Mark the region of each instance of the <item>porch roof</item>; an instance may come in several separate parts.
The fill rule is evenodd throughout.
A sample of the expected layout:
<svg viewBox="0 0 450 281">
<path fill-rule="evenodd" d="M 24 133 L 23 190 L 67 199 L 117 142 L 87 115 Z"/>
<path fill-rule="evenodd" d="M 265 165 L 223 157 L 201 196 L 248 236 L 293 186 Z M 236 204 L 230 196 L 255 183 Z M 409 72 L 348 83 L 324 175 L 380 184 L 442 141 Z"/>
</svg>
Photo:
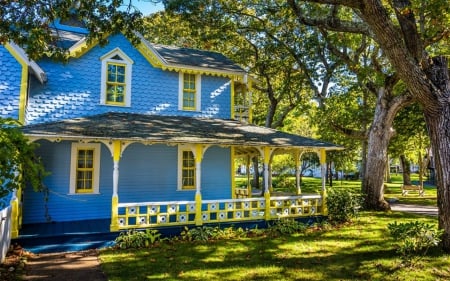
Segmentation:
<svg viewBox="0 0 450 281">
<path fill-rule="evenodd" d="M 302 148 L 334 150 L 344 148 L 334 144 L 279 131 L 274 129 L 247 124 L 234 120 L 189 117 L 181 116 L 169 116 L 111 112 L 86 117 L 24 126 L 23 131 L 26 136 L 35 139 L 80 139 L 117 140 L 151 143 L 164 143 L 181 144 L 185 143 L 208 144 L 236 146 L 265 146 L 283 148 Z"/>
</svg>

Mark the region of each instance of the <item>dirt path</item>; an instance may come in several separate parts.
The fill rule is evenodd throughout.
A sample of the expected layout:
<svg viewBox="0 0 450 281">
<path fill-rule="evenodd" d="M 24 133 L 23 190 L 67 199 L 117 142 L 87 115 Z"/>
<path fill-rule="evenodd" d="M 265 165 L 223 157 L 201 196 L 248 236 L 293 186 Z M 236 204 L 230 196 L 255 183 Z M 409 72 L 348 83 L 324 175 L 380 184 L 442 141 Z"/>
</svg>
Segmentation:
<svg viewBox="0 0 450 281">
<path fill-rule="evenodd" d="M 26 264 L 24 270 L 23 280 L 35 280 L 58 281 L 62 280 L 69 281 L 76 281 L 80 280 L 87 281 L 103 281 L 108 279 L 101 270 L 97 250 L 88 250 L 84 251 L 71 253 L 30 254 L 27 258 Z"/>
</svg>

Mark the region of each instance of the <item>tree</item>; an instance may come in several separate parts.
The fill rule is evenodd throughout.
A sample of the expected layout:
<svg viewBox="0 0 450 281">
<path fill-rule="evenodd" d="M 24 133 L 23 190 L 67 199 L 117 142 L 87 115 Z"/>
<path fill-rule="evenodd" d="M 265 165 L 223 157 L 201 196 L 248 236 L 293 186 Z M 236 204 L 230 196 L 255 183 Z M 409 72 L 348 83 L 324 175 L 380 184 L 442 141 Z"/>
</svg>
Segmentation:
<svg viewBox="0 0 450 281">
<path fill-rule="evenodd" d="M 88 41 L 97 41 L 103 44 L 107 39 L 105 35 L 117 32 L 123 32 L 131 39 L 135 42 L 139 40 L 134 31 L 142 31 L 142 14 L 133 5 L 132 0 L 124 1 L 94 1 L 72 0 L 58 1 L 60 0 L 51 0 L 47 1 L 1 1 L 0 18 L 0 43 L 3 44 L 12 41 L 24 48 L 31 59 L 37 59 L 45 55 L 60 60 L 66 59 L 66 49 L 58 43 L 61 35 L 55 23 L 59 19 L 62 23 L 67 22 L 76 23 L 86 28 L 89 32 L 87 37 Z"/>
<path fill-rule="evenodd" d="M 324 4 L 332 6 L 339 5 L 351 9 L 354 13 L 353 21 L 340 19 L 336 13 L 334 18 L 328 19 L 329 28 L 345 32 L 351 32 L 351 28 L 358 27 L 369 29 L 378 44 L 401 79 L 405 84 L 410 93 L 422 106 L 432 146 L 435 163 L 438 193 L 439 227 L 444 229 L 443 242 L 443 247 L 446 251 L 450 251 L 450 130 L 450 85 L 448 61 L 442 53 L 436 53 L 446 47 L 439 46 L 439 41 L 448 39 L 450 33 L 448 28 L 450 21 L 450 7 L 447 1 L 419 1 L 414 3 L 408 0 L 394 0 L 391 4 L 376 0 L 364 0 L 360 1 L 338 0 L 296 1 L 290 0 L 291 5 L 298 6 L 299 2 Z M 303 20 L 303 15 L 299 13 L 299 19 Z M 428 25 L 425 20 L 432 23 Z M 417 13 L 419 17 L 419 23 L 417 19 Z M 425 26 L 430 28 L 425 30 Z"/>
<path fill-rule="evenodd" d="M 389 127 L 395 115 L 403 105 L 402 99 L 409 99 L 408 94 L 420 103 L 423 109 L 435 157 L 435 161 L 438 190 L 439 226 L 444 229 L 443 248 L 450 252 L 450 137 L 448 125 L 450 121 L 450 86 L 447 60 L 442 54 L 448 53 L 449 46 L 442 43 L 449 37 L 450 8 L 447 2 L 442 0 L 425 1 L 394 0 L 390 2 L 383 2 L 379 0 L 364 0 L 360 1 L 342 0 L 307 0 L 303 1 L 289 0 L 288 4 L 300 25 L 314 26 L 323 30 L 343 33 L 362 34 L 373 39 L 382 53 L 388 60 L 394 72 L 384 80 L 385 84 L 377 88 L 378 94 L 377 102 L 384 110 L 375 115 L 377 127 L 373 127 L 371 131 L 375 135 L 368 144 L 369 149 L 376 147 L 376 139 L 383 139 L 383 147 L 387 147 L 390 138 Z M 216 18 L 230 4 L 230 1 L 200 1 L 179 5 L 182 12 L 191 12 L 195 9 L 205 13 L 214 12 Z M 382 200 L 382 182 L 378 179 L 373 181 L 365 175 L 364 185 L 368 193 L 366 201 L 370 207 L 378 209 Z M 280 2 L 270 1 L 264 4 L 252 1 L 254 11 L 266 17 L 278 12 L 273 7 L 284 7 Z M 374 149 L 368 152 L 369 158 L 373 155 L 373 168 L 380 172 L 386 166 L 387 154 L 380 154 Z M 394 86 L 399 79 L 404 83 L 407 91 L 402 94 L 394 95 Z M 238 14 L 247 9 L 242 1 L 236 5 Z M 167 1 L 172 5 L 180 1 Z M 265 12 L 259 11 L 265 8 Z"/>
<path fill-rule="evenodd" d="M 6 119 L 0 118 L 0 198 L 15 190 L 28 184 L 32 186 L 34 190 L 38 191 L 43 189 L 43 179 L 47 174 L 39 158 L 35 157 L 34 150 L 37 144 L 33 143 L 30 143 L 22 133 L 20 129 L 20 125 L 18 121 L 11 119 Z"/>
</svg>

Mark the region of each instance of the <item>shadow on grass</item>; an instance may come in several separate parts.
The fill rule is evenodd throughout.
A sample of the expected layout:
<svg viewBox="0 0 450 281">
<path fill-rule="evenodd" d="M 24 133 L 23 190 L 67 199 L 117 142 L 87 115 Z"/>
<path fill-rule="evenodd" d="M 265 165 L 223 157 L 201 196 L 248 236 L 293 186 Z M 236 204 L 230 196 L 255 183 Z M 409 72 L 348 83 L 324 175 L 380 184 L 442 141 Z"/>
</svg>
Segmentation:
<svg viewBox="0 0 450 281">
<path fill-rule="evenodd" d="M 165 242 L 148 249 L 106 250 L 101 253 L 102 267 L 109 280 L 432 280 L 450 278 L 448 266 L 448 258 L 437 249 L 429 252 L 423 259 L 417 269 L 403 267 L 400 258 L 394 249 L 395 240 L 388 233 L 387 224 L 396 221 L 423 220 L 429 223 L 436 223 L 436 219 L 402 213 L 365 212 L 354 223 L 323 231 L 317 231 L 274 237 L 263 236 L 215 241 L 201 242 Z"/>
</svg>

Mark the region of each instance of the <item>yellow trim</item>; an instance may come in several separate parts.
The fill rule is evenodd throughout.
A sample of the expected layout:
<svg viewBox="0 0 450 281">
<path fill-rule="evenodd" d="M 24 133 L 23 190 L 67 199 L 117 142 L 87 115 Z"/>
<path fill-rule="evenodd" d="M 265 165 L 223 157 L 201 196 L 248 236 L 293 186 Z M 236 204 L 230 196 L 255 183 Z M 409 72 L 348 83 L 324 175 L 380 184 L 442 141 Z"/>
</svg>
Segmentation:
<svg viewBox="0 0 450 281">
<path fill-rule="evenodd" d="M 235 117 L 235 84 L 233 79 L 231 82 L 231 107 L 230 105 L 231 111 L 231 119 L 234 119 Z"/>
<path fill-rule="evenodd" d="M 118 208 L 119 200 L 117 195 L 113 195 L 112 200 L 112 206 L 110 231 L 117 231 L 119 230 L 118 215 Z"/>
<path fill-rule="evenodd" d="M 139 51 L 144 58 L 146 58 L 149 63 L 154 67 L 158 68 L 162 68 L 163 66 L 163 64 L 160 59 L 156 56 L 154 52 L 152 51 L 141 41 L 139 45 L 137 46 L 136 47 L 138 51 Z"/>
<path fill-rule="evenodd" d="M 249 79 L 248 84 L 248 88 L 246 94 L 246 95 L 249 100 L 248 99 L 249 104 L 248 109 L 248 119 L 249 124 L 252 124 L 252 99 L 251 95 L 253 88 L 253 84 L 251 79 Z M 249 93 L 250 91 L 250 95 Z"/>
<path fill-rule="evenodd" d="M 209 70 L 203 69 L 193 69 L 183 66 L 171 66 L 167 65 L 143 42 L 141 37 L 141 42 L 135 47 L 141 54 L 153 67 L 158 68 L 169 71 L 182 72 L 194 74 L 202 74 L 214 76 L 219 76 L 228 77 L 232 79 L 238 79 L 242 80 L 244 75 Z M 69 57 L 79 58 L 90 50 L 98 44 L 98 40 L 94 40 L 89 43 L 86 41 L 82 42 L 75 48 L 70 51 Z M 109 34 L 105 36 L 106 38 Z"/>
<path fill-rule="evenodd" d="M 322 164 L 326 164 L 326 150 L 324 149 L 320 149 L 320 162 L 321 166 Z"/>
<path fill-rule="evenodd" d="M 69 57 L 78 58 L 85 54 L 90 50 L 97 45 L 99 41 L 96 39 L 95 39 L 91 41 L 93 42 L 88 43 L 86 40 L 78 45 L 74 49 L 70 50 Z"/>
<path fill-rule="evenodd" d="M 23 60 L 23 59 L 14 49 L 8 42 L 5 46 L 5 47 L 11 54 L 21 65 L 22 66 L 21 77 L 20 93 L 19 100 L 19 114 L 18 119 L 20 123 L 24 124 L 25 122 L 25 110 L 27 102 L 28 82 L 28 66 L 27 62 Z"/>
<path fill-rule="evenodd" d="M 196 152 L 195 155 L 195 163 L 201 163 L 203 156 L 203 146 L 200 144 L 196 144 L 195 147 Z"/>
<path fill-rule="evenodd" d="M 195 223 L 197 226 L 201 226 L 203 224 L 202 221 L 202 197 L 200 192 L 196 192 L 195 198 L 196 206 Z"/>
<path fill-rule="evenodd" d="M 121 142 L 117 140 L 113 142 L 113 159 L 114 161 L 118 161 L 120 160 L 121 152 Z"/>
<path fill-rule="evenodd" d="M 234 155 L 235 151 L 234 147 L 230 147 L 231 169 L 231 196 L 234 200 L 236 197 L 236 191 L 235 174 L 235 162 Z"/>
</svg>

